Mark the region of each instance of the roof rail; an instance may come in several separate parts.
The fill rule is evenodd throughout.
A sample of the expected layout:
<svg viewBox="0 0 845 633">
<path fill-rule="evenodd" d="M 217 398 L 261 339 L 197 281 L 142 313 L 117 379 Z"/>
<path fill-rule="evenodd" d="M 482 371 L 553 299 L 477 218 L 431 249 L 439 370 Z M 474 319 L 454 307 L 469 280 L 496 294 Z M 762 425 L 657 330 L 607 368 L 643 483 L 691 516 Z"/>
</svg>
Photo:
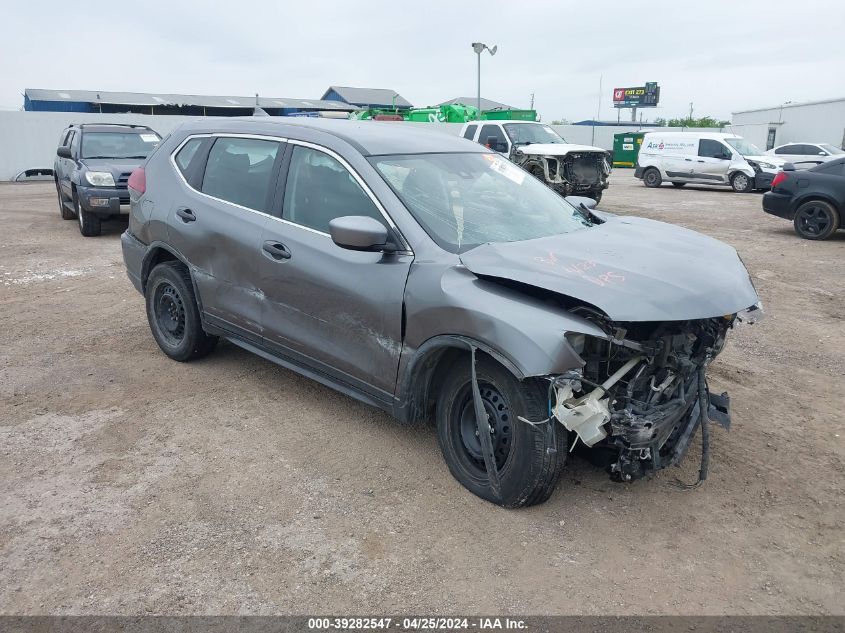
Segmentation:
<svg viewBox="0 0 845 633">
<path fill-rule="evenodd" d="M 139 124 L 123 123 L 105 122 L 101 123 L 93 122 L 88 122 L 90 123 L 78 124 L 78 127 L 93 126 L 113 126 L 135 128 L 152 129 L 147 126 Z M 71 125 L 77 125 L 76 123 Z"/>
</svg>

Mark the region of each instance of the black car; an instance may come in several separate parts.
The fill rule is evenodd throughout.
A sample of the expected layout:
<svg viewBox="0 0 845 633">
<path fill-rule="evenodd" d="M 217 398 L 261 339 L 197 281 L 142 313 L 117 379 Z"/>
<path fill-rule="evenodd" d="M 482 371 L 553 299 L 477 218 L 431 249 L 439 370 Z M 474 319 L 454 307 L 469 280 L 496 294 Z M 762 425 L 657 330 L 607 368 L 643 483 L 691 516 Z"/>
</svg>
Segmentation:
<svg viewBox="0 0 845 633">
<path fill-rule="evenodd" d="M 95 236 L 101 233 L 101 221 L 129 213 L 129 198 L 127 183 L 130 173 L 143 162 L 161 140 L 160 136 L 148 126 L 98 123 L 90 124 L 71 125 L 61 133 L 54 166 L 54 176 L 59 202 L 59 210 L 62 218 L 68 220 L 78 218 L 80 231 L 85 236 Z"/>
<path fill-rule="evenodd" d="M 845 157 L 818 165 L 808 170 L 798 170 L 790 163 L 785 164 L 783 170 L 776 175 L 772 182 L 772 189 L 763 196 L 763 211 L 793 221 L 795 232 L 802 238 L 814 240 L 827 239 L 843 226 L 843 213 L 845 213 Z"/>
</svg>

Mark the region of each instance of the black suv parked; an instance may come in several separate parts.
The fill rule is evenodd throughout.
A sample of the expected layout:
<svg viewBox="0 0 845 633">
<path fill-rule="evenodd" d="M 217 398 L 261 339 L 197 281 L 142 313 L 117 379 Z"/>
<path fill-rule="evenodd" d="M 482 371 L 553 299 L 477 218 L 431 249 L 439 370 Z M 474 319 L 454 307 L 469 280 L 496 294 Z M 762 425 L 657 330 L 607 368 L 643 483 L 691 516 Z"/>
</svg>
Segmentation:
<svg viewBox="0 0 845 633">
<path fill-rule="evenodd" d="M 127 183 L 130 173 L 144 161 L 162 139 L 156 132 L 145 126 L 121 124 L 98 124 L 71 125 L 61 133 L 54 166 L 54 176 L 59 202 L 59 210 L 62 218 L 68 220 L 78 218 L 80 231 L 85 236 L 95 236 L 100 234 L 102 220 L 129 213 L 129 198 Z"/>
</svg>

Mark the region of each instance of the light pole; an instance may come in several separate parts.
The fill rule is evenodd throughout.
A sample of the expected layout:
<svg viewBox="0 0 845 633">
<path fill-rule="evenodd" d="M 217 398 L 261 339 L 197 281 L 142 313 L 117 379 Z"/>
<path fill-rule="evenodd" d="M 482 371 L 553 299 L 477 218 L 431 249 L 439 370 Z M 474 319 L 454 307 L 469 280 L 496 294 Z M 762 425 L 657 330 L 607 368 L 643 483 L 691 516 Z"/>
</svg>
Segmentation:
<svg viewBox="0 0 845 633">
<path fill-rule="evenodd" d="M 481 65 L 481 53 L 486 49 L 493 57 L 497 50 L 497 46 L 495 44 L 492 48 L 483 43 L 477 42 L 472 43 L 472 47 L 477 56 L 477 107 L 480 117 L 481 107 L 481 83 L 480 79 Z"/>
</svg>

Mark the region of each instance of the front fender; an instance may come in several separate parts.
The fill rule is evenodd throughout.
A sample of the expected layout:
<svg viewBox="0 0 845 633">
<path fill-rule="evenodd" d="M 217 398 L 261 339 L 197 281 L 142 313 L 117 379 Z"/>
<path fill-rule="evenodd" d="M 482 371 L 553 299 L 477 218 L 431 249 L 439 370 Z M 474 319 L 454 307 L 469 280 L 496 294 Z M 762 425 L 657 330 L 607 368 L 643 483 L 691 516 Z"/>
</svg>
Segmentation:
<svg viewBox="0 0 845 633">
<path fill-rule="evenodd" d="M 412 268 L 406 292 L 407 327 L 403 354 L 413 355 L 430 340 L 445 335 L 464 338 L 476 342 L 479 348 L 500 358 L 518 378 L 559 373 L 582 366 L 583 362 L 564 337 L 565 332 L 575 332 L 606 338 L 606 334 L 594 324 L 526 293 L 493 281 L 478 278 L 462 266 L 423 265 Z"/>
</svg>

